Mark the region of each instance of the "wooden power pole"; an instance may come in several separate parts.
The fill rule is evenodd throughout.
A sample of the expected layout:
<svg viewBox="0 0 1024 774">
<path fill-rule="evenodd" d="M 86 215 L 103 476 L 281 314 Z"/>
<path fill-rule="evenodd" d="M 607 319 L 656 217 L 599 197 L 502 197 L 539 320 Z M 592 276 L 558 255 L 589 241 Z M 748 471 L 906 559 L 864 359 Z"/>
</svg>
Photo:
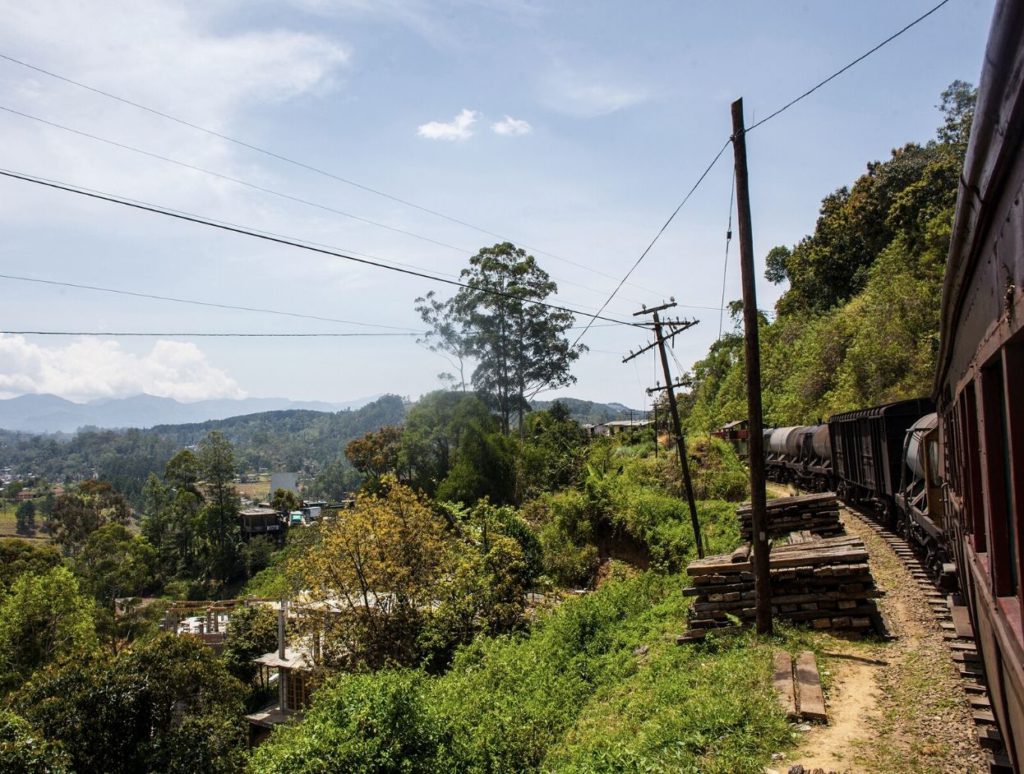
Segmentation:
<svg viewBox="0 0 1024 774">
<path fill-rule="evenodd" d="M 653 325 L 656 341 L 625 357 L 622 362 L 627 362 L 657 346 L 667 387 L 648 390 L 648 393 L 666 389 L 685 492 L 688 504 L 698 557 L 704 558 L 704 551 L 702 537 L 693 491 L 684 437 L 682 430 L 674 388 L 679 385 L 673 383 L 668 363 L 665 342 L 697 323 L 693 320 L 679 321 L 661 321 L 658 314 L 661 310 L 675 306 L 675 301 L 652 309 L 644 309 L 633 315 L 653 314 Z M 669 325 L 671 332 L 667 339 L 663 331 L 663 324 Z"/>
<path fill-rule="evenodd" d="M 731 106 L 733 130 L 732 140 L 734 149 L 736 194 L 743 301 L 749 435 L 749 461 L 751 492 L 751 512 L 756 603 L 756 627 L 759 634 L 770 634 L 772 630 L 769 549 L 767 537 L 764 451 L 759 342 L 759 323 L 755 283 L 751 215 L 742 99 L 737 99 Z"/>
</svg>

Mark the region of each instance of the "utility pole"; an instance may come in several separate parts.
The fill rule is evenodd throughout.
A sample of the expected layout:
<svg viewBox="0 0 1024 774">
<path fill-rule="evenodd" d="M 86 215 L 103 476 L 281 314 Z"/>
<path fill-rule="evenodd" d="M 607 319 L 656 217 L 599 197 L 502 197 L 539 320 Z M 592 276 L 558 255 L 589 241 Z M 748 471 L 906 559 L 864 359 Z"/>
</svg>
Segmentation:
<svg viewBox="0 0 1024 774">
<path fill-rule="evenodd" d="M 755 282 L 751 214 L 742 98 L 731 104 L 737 208 L 744 320 L 749 436 L 749 460 L 751 495 L 751 513 L 756 604 L 756 626 L 759 634 L 772 634 L 769 550 L 767 535 L 766 500 L 759 341 L 759 324 Z"/>
<path fill-rule="evenodd" d="M 693 491 L 685 444 L 685 438 L 682 431 L 674 389 L 678 384 L 673 383 L 668 363 L 665 342 L 696 324 L 696 320 L 683 320 L 661 321 L 657 312 L 675 306 L 675 301 L 650 309 L 645 308 L 633 315 L 653 314 L 653 325 L 656 341 L 625 357 L 623 363 L 628 362 L 643 353 L 653 348 L 658 348 L 666 384 L 664 388 L 657 387 L 647 392 L 654 392 L 666 389 L 675 438 L 697 551 L 699 559 L 704 557 L 703 541 Z M 672 330 L 667 339 L 663 332 L 663 325 L 667 325 Z"/>
<path fill-rule="evenodd" d="M 653 413 L 653 419 L 652 423 L 653 429 L 654 453 L 656 460 L 658 456 L 658 426 L 657 403 L 655 402 L 652 407 Z"/>
</svg>

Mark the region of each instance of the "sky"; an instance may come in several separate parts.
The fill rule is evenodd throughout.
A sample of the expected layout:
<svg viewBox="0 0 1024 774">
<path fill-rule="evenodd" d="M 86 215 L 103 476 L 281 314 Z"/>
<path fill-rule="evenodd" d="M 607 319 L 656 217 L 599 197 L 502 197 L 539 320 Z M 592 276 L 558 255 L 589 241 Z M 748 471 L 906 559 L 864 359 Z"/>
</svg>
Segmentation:
<svg viewBox="0 0 1024 774">
<path fill-rule="evenodd" d="M 0 54 L 91 87 L 95 92 L 0 57 L 0 168 L 226 222 L 453 278 L 479 248 L 507 239 L 527 249 L 560 286 L 556 302 L 584 313 L 597 311 L 731 134 L 730 103 L 741 96 L 750 126 L 927 11 L 936 0 L 837 0 L 760 2 L 488 0 L 216 0 L 179 1 L 0 0 Z M 0 177 L 0 330 L 187 333 L 369 333 L 386 335 L 319 338 L 69 337 L 0 334 L 0 397 L 49 392 L 76 401 L 149 393 L 186 401 L 253 396 L 341 402 L 389 392 L 415 398 L 438 387 L 448 362 L 419 343 L 414 300 L 431 290 L 446 298 L 455 289 L 427 280 Z M 993 0 L 952 0 L 925 21 L 747 137 L 759 307 L 770 309 L 783 289 L 763 281 L 763 258 L 773 246 L 794 244 L 813 230 L 821 199 L 903 144 L 934 137 L 940 92 L 955 79 L 978 82 Z M 673 370 L 689 368 L 719 335 L 721 299 L 740 297 L 738 239 L 725 251 L 733 171 L 728 149 L 604 312 L 618 320 L 674 297 L 678 314 L 701 322 L 675 339 Z M 598 322 L 582 340 L 590 349 L 572 367 L 577 384 L 538 397 L 566 395 L 642 408 L 658 375 L 653 352 L 624 365 L 622 356 L 647 342 L 644 330 Z M 312 316 L 318 319 L 194 305 L 50 284 L 56 282 Z"/>
</svg>

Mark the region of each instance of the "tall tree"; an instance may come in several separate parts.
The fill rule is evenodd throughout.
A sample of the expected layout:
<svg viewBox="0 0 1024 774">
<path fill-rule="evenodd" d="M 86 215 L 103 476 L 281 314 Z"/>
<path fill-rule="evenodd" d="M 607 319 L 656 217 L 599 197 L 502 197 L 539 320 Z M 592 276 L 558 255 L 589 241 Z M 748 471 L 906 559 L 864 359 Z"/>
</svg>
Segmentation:
<svg viewBox="0 0 1024 774">
<path fill-rule="evenodd" d="M 540 304 L 557 292 L 557 285 L 526 251 L 506 242 L 479 251 L 460 275 L 466 286 L 445 303 L 430 299 L 431 315 L 424 316 L 438 341 L 452 341 L 477 361 L 471 383 L 488 401 L 499 417 L 503 434 L 509 434 L 512 417 L 518 415 L 520 432 L 523 428 L 523 415 L 529 410 L 528 393 L 542 388 L 563 386 L 576 382 L 569 368 L 584 350 L 583 346 L 571 346 L 565 334 L 575 319 L 572 314 Z"/>
<path fill-rule="evenodd" d="M 401 439 L 401 466 L 409 472 L 411 484 L 431 496 L 435 493 L 439 484 L 444 480 L 457 460 L 463 436 L 474 422 L 489 432 L 497 431 L 497 422 L 484 403 L 475 394 L 450 391 L 438 391 L 423 396 L 408 412 Z"/>
<path fill-rule="evenodd" d="M 238 518 L 240 500 L 234 485 L 235 469 L 232 445 L 221 432 L 213 431 L 200 443 L 198 459 L 206 502 L 203 511 L 203 534 L 207 551 L 206 571 L 209 577 L 222 581 L 228 580 L 240 570 L 241 536 Z"/>
<path fill-rule="evenodd" d="M 66 554 L 74 557 L 94 531 L 107 523 L 128 524 L 131 517 L 131 508 L 123 495 L 108 482 L 88 480 L 81 483 L 77 491 L 64 494 L 57 498 L 51 517 L 46 526 Z"/>
<path fill-rule="evenodd" d="M 466 391 L 467 384 L 466 373 L 467 361 L 472 354 L 465 328 L 465 321 L 457 316 L 453 305 L 448 301 L 440 301 L 436 296 L 436 291 L 430 291 L 426 296 L 415 299 L 415 309 L 430 329 L 418 343 L 424 344 L 431 350 L 446 358 L 458 374 L 446 372 L 439 374 L 441 381 L 448 384 L 462 392 Z"/>
</svg>

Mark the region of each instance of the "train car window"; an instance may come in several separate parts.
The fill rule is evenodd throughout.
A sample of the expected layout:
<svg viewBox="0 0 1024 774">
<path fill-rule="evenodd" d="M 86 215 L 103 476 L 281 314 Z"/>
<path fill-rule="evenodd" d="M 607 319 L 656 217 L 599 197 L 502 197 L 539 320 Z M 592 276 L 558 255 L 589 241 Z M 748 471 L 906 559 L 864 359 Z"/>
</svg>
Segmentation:
<svg viewBox="0 0 1024 774">
<path fill-rule="evenodd" d="M 965 522 L 971 532 L 974 550 L 980 553 L 987 552 L 988 536 L 982 503 L 980 467 L 980 447 L 978 427 L 978 408 L 975 382 L 970 382 L 961 394 L 960 399 L 962 406 L 961 414 L 964 432 L 961 441 L 962 465 L 965 477 L 963 491 L 964 500 Z"/>
<path fill-rule="evenodd" d="M 1000 596 L 1015 596 L 1018 588 L 1018 570 L 1016 544 L 1016 534 L 1011 501 L 1011 481 L 1009 473 L 1010 456 L 1002 362 L 998 355 L 996 362 L 983 368 L 981 374 L 982 412 L 983 491 L 991 542 L 991 563 L 995 593 Z"/>
</svg>

